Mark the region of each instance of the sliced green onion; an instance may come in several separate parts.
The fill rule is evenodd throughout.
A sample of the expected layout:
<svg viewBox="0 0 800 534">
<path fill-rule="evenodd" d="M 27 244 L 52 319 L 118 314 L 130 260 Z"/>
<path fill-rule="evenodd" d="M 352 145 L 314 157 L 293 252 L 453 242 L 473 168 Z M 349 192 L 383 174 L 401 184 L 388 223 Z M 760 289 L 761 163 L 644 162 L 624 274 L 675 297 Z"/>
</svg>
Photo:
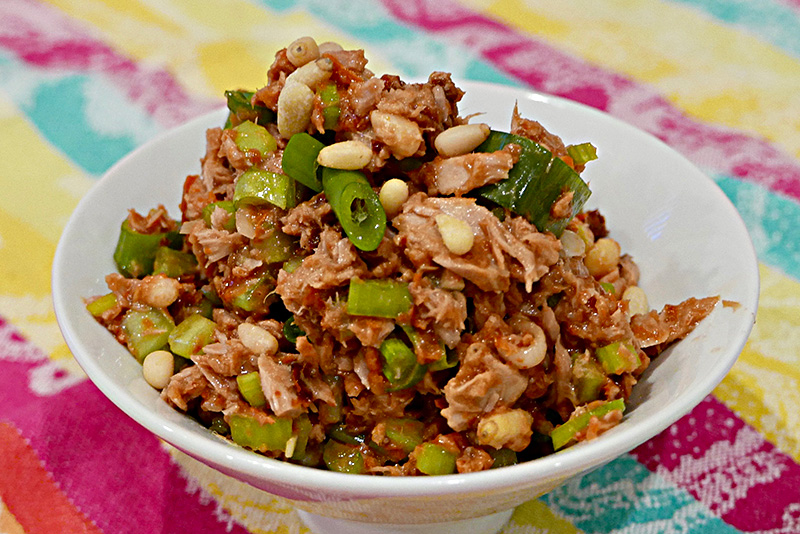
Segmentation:
<svg viewBox="0 0 800 534">
<path fill-rule="evenodd" d="M 454 473 L 456 469 L 456 462 L 457 456 L 440 445 L 430 443 L 423 444 L 420 450 L 416 457 L 416 466 L 418 470 L 427 475 L 444 475 Z"/>
<path fill-rule="evenodd" d="M 230 434 L 230 428 L 222 416 L 218 416 L 213 418 L 209 427 L 211 431 L 224 436 Z"/>
<path fill-rule="evenodd" d="M 343 229 L 350 240 L 358 249 L 365 251 L 372 251 L 376 249 L 382 240 L 386 230 L 386 215 L 378 196 L 372 188 L 362 172 L 341 170 L 322 167 L 322 179 L 323 189 L 328 200 Z"/>
<path fill-rule="evenodd" d="M 346 425 L 343 423 L 335 426 L 328 430 L 328 435 L 332 438 L 342 443 L 353 445 L 360 445 L 365 441 L 365 437 L 362 435 L 354 435 L 348 432 Z"/>
<path fill-rule="evenodd" d="M 214 340 L 214 333 L 217 325 L 213 321 L 199 314 L 194 314 L 187 317 L 173 329 L 168 338 L 170 349 L 173 353 L 187 358 L 200 352 L 204 346 L 210 343 Z"/>
<path fill-rule="evenodd" d="M 411 342 L 412 346 L 417 357 L 423 361 L 432 361 L 431 355 L 437 358 L 429 364 L 428 369 L 432 371 L 437 371 L 451 368 L 458 364 L 458 359 L 454 356 L 448 356 L 443 342 L 434 335 L 430 333 L 421 333 L 416 329 L 409 325 L 401 325 L 401 327 Z"/>
<path fill-rule="evenodd" d="M 170 334 L 175 327 L 174 322 L 164 311 L 156 308 L 151 308 L 146 310 L 132 309 L 127 311 L 122 320 L 121 327 L 126 337 L 126 344 L 133 355 L 141 363 L 149 353 L 163 348 L 167 345 Z"/>
<path fill-rule="evenodd" d="M 302 414 L 293 420 L 293 435 L 297 437 L 297 438 L 291 458 L 295 460 L 300 460 L 305 457 L 309 439 L 313 426 L 306 414 Z"/>
<path fill-rule="evenodd" d="M 193 254 L 175 250 L 164 246 L 160 246 L 157 251 L 154 260 L 153 274 L 164 274 L 171 278 L 178 278 L 193 275 L 198 272 L 198 262 Z"/>
<path fill-rule="evenodd" d="M 423 433 L 425 425 L 421 421 L 405 418 L 393 418 L 385 420 L 385 433 L 386 437 L 394 446 L 399 448 L 408 453 L 412 452 L 415 448 L 423 442 Z"/>
<path fill-rule="evenodd" d="M 86 308 L 93 317 L 100 317 L 102 314 L 116 306 L 117 302 L 116 296 L 113 292 L 99 297 L 86 305 Z"/>
<path fill-rule="evenodd" d="M 343 396 L 344 394 L 342 378 L 337 375 L 324 375 L 324 379 L 331 388 L 333 392 L 335 403 L 333 406 L 326 403 L 319 403 L 318 407 L 319 413 L 319 423 L 325 425 L 331 425 L 337 423 L 343 419 Z"/>
<path fill-rule="evenodd" d="M 391 392 L 412 387 L 422 379 L 427 371 L 427 367 L 418 363 L 416 355 L 402 340 L 395 338 L 388 338 L 381 343 L 380 351 L 384 360 L 383 373 L 392 386 L 386 389 Z"/>
<path fill-rule="evenodd" d="M 365 472 L 364 458 L 359 448 L 333 440 L 329 440 L 324 446 L 323 455 L 323 461 L 329 470 L 349 474 L 361 474 Z"/>
<path fill-rule="evenodd" d="M 270 277 L 265 276 L 263 277 L 247 279 L 242 285 L 241 291 L 233 298 L 232 303 L 234 306 L 248 312 L 252 312 L 265 307 L 267 304 L 267 299 L 274 287 Z"/>
<path fill-rule="evenodd" d="M 282 158 L 282 167 L 285 173 L 300 183 L 318 193 L 323 190 L 322 183 L 317 174 L 318 165 L 316 161 L 319 153 L 325 145 L 307 133 L 303 132 L 294 135 L 290 138 L 284 150 Z"/>
<path fill-rule="evenodd" d="M 595 350 L 595 355 L 605 371 L 610 374 L 621 374 L 625 372 L 632 372 L 641 365 L 641 361 L 633 343 L 617 341 L 604 346 L 600 347 Z"/>
<path fill-rule="evenodd" d="M 295 207 L 297 200 L 295 182 L 288 176 L 267 171 L 256 167 L 252 167 L 239 176 L 236 183 L 233 200 L 236 206 L 243 204 L 263 205 L 269 203 L 284 209 Z"/>
<path fill-rule="evenodd" d="M 251 103 L 254 92 L 238 90 L 236 91 L 225 91 L 227 106 L 230 112 L 224 128 L 229 128 L 237 125 L 242 122 L 249 120 L 261 124 L 267 124 L 271 122 L 275 122 L 275 113 L 267 107 L 261 106 L 253 106 Z"/>
<path fill-rule="evenodd" d="M 174 232 L 162 232 L 150 234 L 144 234 L 131 229 L 127 218 L 122 222 L 119 237 L 113 257 L 119 271 L 126 277 L 139 278 L 146 275 L 152 274 L 155 257 L 158 248 L 163 245 L 169 245 L 174 239 Z"/>
<path fill-rule="evenodd" d="M 518 460 L 516 452 L 510 449 L 503 448 L 499 449 L 495 449 L 490 447 L 487 451 L 494 461 L 491 467 L 493 469 L 517 464 Z"/>
<path fill-rule="evenodd" d="M 224 200 L 211 203 L 203 207 L 202 212 L 202 217 L 207 226 L 211 228 L 211 215 L 217 207 L 226 211 L 231 215 L 223 226 L 223 229 L 233 233 L 236 229 L 236 223 L 234 215 L 236 209 L 233 201 L 228 200 Z"/>
<path fill-rule="evenodd" d="M 304 257 L 300 256 L 293 256 L 284 261 L 282 268 L 288 273 L 293 273 L 302 263 Z"/>
<path fill-rule="evenodd" d="M 581 414 L 581 415 L 569 420 L 563 424 L 556 427 L 551 431 L 550 436 L 552 440 L 554 450 L 558 450 L 574 440 L 576 434 L 586 429 L 592 417 L 596 417 L 601 418 L 610 412 L 616 410 L 624 411 L 625 407 L 623 399 L 616 399 L 616 400 L 605 403 Z"/>
<path fill-rule="evenodd" d="M 294 316 L 290 316 L 284 324 L 283 330 L 284 336 L 286 340 L 293 344 L 297 342 L 297 338 L 305 335 L 305 333 L 300 327 L 296 325 Z"/>
<path fill-rule="evenodd" d="M 387 279 L 377 279 L 363 280 L 355 278 L 350 280 L 347 305 L 347 313 L 351 315 L 358 315 L 388 318 L 396 318 L 400 315 L 409 311 L 412 305 L 412 300 L 406 283 Z"/>
<path fill-rule="evenodd" d="M 236 133 L 234 140 L 240 151 L 247 153 L 253 151 L 257 153 L 261 158 L 277 149 L 277 143 L 274 137 L 262 126 L 247 120 L 235 126 L 233 129 Z"/>
<path fill-rule="evenodd" d="M 567 146 L 567 154 L 572 158 L 574 163 L 578 165 L 584 165 L 588 162 L 597 159 L 597 155 L 596 148 L 591 143 L 587 142 L 582 144 Z"/>
<path fill-rule="evenodd" d="M 236 380 L 239 391 L 244 398 L 251 406 L 258 407 L 262 407 L 266 405 L 266 399 L 261 386 L 260 376 L 258 372 L 254 371 L 246 374 L 237 375 Z"/>
<path fill-rule="evenodd" d="M 600 397 L 601 388 L 606 381 L 606 375 L 600 365 L 592 358 L 585 354 L 579 354 L 574 358 L 572 366 L 573 382 L 577 399 L 580 404 L 596 400 Z"/>
<path fill-rule="evenodd" d="M 273 423 L 261 424 L 256 418 L 240 414 L 229 416 L 229 422 L 231 433 L 231 439 L 238 444 L 260 452 L 284 450 L 287 442 L 292 436 L 292 420 L 288 418 L 275 418 Z"/>
<path fill-rule="evenodd" d="M 269 264 L 283 262 L 290 258 L 295 250 L 297 240 L 276 227 L 272 225 L 264 236 L 258 239 L 252 241 L 253 250 L 258 253 L 258 258 Z"/>
<path fill-rule="evenodd" d="M 332 130 L 337 126 L 340 113 L 340 96 L 336 84 L 327 84 L 318 93 L 323 106 L 322 111 L 324 122 L 324 130 Z"/>
<path fill-rule="evenodd" d="M 615 286 L 612 283 L 608 282 L 600 282 L 600 285 L 604 292 L 613 296 L 616 292 Z"/>
<path fill-rule="evenodd" d="M 494 152 L 511 143 L 518 144 L 522 149 L 519 160 L 511 170 L 508 178 L 497 183 L 479 188 L 478 193 L 485 198 L 526 217 L 541 231 L 550 231 L 559 237 L 567 224 L 582 208 L 591 193 L 588 187 L 574 170 L 561 160 L 553 157 L 551 152 L 532 140 L 505 132 L 492 131 L 487 139 L 475 150 L 481 152 Z M 551 208 L 565 190 L 572 191 L 571 214 L 564 218 L 554 219 L 551 214 Z"/>
</svg>

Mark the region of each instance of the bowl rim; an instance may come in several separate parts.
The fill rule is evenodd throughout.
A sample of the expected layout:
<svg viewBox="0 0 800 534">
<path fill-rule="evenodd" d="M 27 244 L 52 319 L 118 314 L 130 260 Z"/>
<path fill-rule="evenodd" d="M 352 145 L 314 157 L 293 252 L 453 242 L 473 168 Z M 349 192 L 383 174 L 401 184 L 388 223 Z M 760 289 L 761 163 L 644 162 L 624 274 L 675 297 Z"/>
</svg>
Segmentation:
<svg viewBox="0 0 800 534">
<path fill-rule="evenodd" d="M 367 475 L 356 476 L 302 466 L 256 454 L 236 445 L 208 436 L 198 437 L 195 432 L 173 426 L 132 398 L 130 394 L 112 381 L 92 358 L 83 357 L 92 350 L 73 330 L 69 318 L 69 307 L 76 305 L 61 298 L 69 281 L 63 277 L 66 245 L 73 237 L 75 218 L 99 197 L 116 172 L 147 149 L 180 131 L 190 130 L 224 116 L 225 108 L 214 110 L 160 134 L 131 152 L 113 165 L 79 202 L 64 229 L 56 249 L 52 266 L 52 293 L 56 319 L 66 342 L 79 364 L 99 390 L 128 416 L 157 436 L 192 456 L 236 472 L 247 470 L 252 477 L 319 492 L 332 492 L 340 495 L 381 497 L 441 495 L 530 485 L 543 479 L 562 480 L 589 468 L 601 465 L 627 452 L 661 432 L 701 402 L 727 374 L 743 349 L 753 325 L 759 294 L 758 260 L 745 225 L 733 204 L 717 185 L 684 156 L 654 136 L 604 112 L 570 100 L 521 87 L 498 85 L 490 82 L 458 81 L 459 87 L 469 92 L 480 88 L 512 98 L 526 98 L 563 109 L 571 109 L 611 121 L 614 127 L 642 135 L 651 143 L 656 143 L 692 167 L 715 189 L 738 232 L 747 237 L 748 265 L 750 286 L 746 302 L 739 303 L 752 312 L 752 319 L 729 347 L 730 357 L 695 388 L 677 400 L 674 406 L 660 417 L 604 434 L 602 438 L 579 444 L 547 456 L 500 469 L 432 477 L 387 477 Z"/>
</svg>

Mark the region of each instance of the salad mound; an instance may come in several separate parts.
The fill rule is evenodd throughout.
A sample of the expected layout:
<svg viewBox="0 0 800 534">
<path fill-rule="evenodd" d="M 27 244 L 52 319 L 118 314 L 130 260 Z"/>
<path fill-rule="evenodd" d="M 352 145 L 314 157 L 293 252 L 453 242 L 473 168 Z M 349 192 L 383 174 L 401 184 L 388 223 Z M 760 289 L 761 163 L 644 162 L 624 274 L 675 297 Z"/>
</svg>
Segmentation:
<svg viewBox="0 0 800 534">
<path fill-rule="evenodd" d="M 590 191 L 580 174 L 597 155 L 592 143 L 569 145 L 514 108 L 509 131 L 497 131 L 458 114 L 463 93 L 445 72 L 433 72 L 425 83 L 407 83 L 394 75 L 375 76 L 366 66 L 365 52 L 303 37 L 278 52 L 262 89 L 226 91 L 228 118 L 224 126 L 208 129 L 200 173 L 185 178 L 178 221 L 160 204 L 145 214 L 131 210 L 122 222 L 114 259 L 119 271 L 106 276 L 109 293 L 87 299 L 87 310 L 142 362 L 144 376 L 166 402 L 232 442 L 269 457 L 345 473 L 395 475 L 435 475 L 478 471 L 530 460 L 595 437 L 619 423 L 632 389 L 652 358 L 689 333 L 715 307 L 718 297 L 692 298 L 658 311 L 650 309 L 634 259 L 611 237 L 600 212 L 583 210 Z"/>
</svg>

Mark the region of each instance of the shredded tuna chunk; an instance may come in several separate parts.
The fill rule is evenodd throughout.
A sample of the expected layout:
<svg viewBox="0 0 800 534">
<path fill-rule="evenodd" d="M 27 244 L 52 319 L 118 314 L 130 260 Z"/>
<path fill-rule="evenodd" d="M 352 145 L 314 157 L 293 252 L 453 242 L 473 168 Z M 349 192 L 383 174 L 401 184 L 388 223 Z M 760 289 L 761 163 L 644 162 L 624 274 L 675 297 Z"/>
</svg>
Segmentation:
<svg viewBox="0 0 800 534">
<path fill-rule="evenodd" d="M 691 298 L 677 305 L 665 305 L 660 313 L 653 311 L 647 314 L 636 315 L 631 320 L 631 328 L 642 347 L 650 349 L 656 353 L 660 352 L 673 342 L 684 337 L 694 329 L 698 323 L 710 313 L 718 301 L 720 297 L 707 297 L 702 299 Z"/>
<path fill-rule="evenodd" d="M 512 144 L 499 151 L 488 153 L 470 153 L 459 156 L 444 158 L 438 156 L 432 161 L 424 165 L 420 170 L 420 174 L 428 189 L 428 194 L 432 196 L 440 194 L 448 195 L 453 194 L 460 196 L 476 188 L 486 185 L 496 183 L 508 177 L 508 173 L 518 160 L 517 146 Z"/>
<path fill-rule="evenodd" d="M 302 410 L 290 367 L 284 364 L 277 362 L 270 356 L 263 354 L 258 358 L 258 368 L 263 392 L 272 411 L 279 417 L 294 417 L 300 414 Z"/>
</svg>

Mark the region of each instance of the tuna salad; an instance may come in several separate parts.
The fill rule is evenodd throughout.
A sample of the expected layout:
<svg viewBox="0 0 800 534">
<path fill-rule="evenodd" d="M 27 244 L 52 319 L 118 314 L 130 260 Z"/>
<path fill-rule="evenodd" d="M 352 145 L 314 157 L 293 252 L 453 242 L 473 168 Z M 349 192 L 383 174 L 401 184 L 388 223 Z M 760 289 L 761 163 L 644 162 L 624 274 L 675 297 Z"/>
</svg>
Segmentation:
<svg viewBox="0 0 800 534">
<path fill-rule="evenodd" d="M 363 52 L 303 37 L 277 53 L 262 89 L 227 91 L 227 124 L 208 130 L 199 173 L 185 178 L 177 219 L 161 204 L 123 218 L 114 257 L 118 270 L 106 277 L 109 293 L 86 299 L 87 310 L 142 364 L 144 377 L 167 403 L 225 439 L 272 458 L 345 473 L 383 475 L 435 475 L 479 471 L 531 460 L 599 435 L 619 423 L 632 390 L 652 359 L 686 335 L 717 305 L 718 297 L 694 298 L 656 310 L 650 308 L 633 258 L 620 249 L 600 212 L 583 209 L 590 192 L 580 173 L 598 156 L 591 142 L 569 145 L 515 108 L 505 132 L 458 114 L 463 93 L 446 72 L 433 72 L 425 83 L 408 83 L 393 75 L 376 76 L 369 69 Z"/>
</svg>

